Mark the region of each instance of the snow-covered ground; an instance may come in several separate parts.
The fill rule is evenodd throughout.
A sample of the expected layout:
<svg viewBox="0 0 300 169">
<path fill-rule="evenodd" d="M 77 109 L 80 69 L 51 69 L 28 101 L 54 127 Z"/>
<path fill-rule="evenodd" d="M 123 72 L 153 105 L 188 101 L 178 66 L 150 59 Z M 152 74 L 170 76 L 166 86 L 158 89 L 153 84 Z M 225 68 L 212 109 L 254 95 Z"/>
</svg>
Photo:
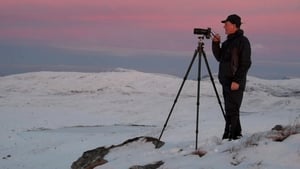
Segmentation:
<svg viewBox="0 0 300 169">
<path fill-rule="evenodd" d="M 86 151 L 99 147 L 119 144 L 128 139 L 139 136 L 145 136 L 158 137 L 182 82 L 182 78 L 167 75 L 144 73 L 131 70 L 120 69 L 114 72 L 91 73 L 61 72 L 37 72 L 0 77 L 0 169 L 67 169 Z M 201 84 L 199 133 L 198 148 L 207 152 L 206 156 L 200 157 L 190 154 L 195 148 L 196 99 L 197 81 L 187 80 L 161 140 L 166 144 L 159 149 L 155 149 L 153 145 L 139 142 L 115 150 L 106 156 L 107 163 L 96 169 L 125 169 L 135 165 L 143 165 L 162 160 L 164 164 L 159 168 L 164 169 L 225 169 L 229 168 L 246 169 L 298 169 L 300 165 L 300 134 L 292 135 L 282 142 L 276 142 L 261 136 L 278 124 L 295 126 L 300 124 L 300 79 L 266 80 L 248 76 L 248 81 L 241 112 L 241 120 L 244 137 L 236 141 L 220 140 L 224 126 L 224 120 L 211 83 L 209 79 L 202 79 Z M 215 80 L 218 90 L 221 96 L 221 89 L 219 83 Z"/>
</svg>

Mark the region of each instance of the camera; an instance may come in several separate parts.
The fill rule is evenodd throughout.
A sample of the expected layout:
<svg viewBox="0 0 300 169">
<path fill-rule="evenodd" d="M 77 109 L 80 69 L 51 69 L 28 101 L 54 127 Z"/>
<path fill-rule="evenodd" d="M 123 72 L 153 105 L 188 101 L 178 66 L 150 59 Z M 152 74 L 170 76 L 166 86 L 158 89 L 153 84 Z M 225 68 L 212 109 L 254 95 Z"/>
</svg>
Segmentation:
<svg viewBox="0 0 300 169">
<path fill-rule="evenodd" d="M 212 38 L 211 37 L 212 31 L 211 33 L 211 28 L 204 29 L 200 28 L 194 28 L 194 34 L 197 35 L 203 35 L 208 39 Z"/>
</svg>

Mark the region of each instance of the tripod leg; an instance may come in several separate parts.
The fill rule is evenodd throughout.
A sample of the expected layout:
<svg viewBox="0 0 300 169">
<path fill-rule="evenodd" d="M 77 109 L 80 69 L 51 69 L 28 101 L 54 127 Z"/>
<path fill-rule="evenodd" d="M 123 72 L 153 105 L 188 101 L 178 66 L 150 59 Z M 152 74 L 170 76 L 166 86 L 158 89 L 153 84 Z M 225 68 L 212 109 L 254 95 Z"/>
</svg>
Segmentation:
<svg viewBox="0 0 300 169">
<path fill-rule="evenodd" d="M 208 63 L 206 55 L 204 51 L 202 51 L 202 55 L 203 54 L 206 65 L 210 78 L 211 81 L 213 85 L 214 90 L 218 100 L 223 116 L 226 122 L 225 110 L 224 112 L 224 110 L 222 106 L 222 105 L 218 92 L 216 88 L 212 74 Z"/>
<path fill-rule="evenodd" d="M 199 149 L 198 148 L 198 136 L 199 130 L 198 132 L 199 124 L 199 117 L 200 101 L 200 89 L 201 73 L 201 51 L 199 51 L 201 49 L 198 49 L 199 52 L 198 63 L 198 79 L 197 94 L 197 105 L 196 120 L 196 135 L 195 150 Z"/>
<path fill-rule="evenodd" d="M 164 131 L 166 127 L 170 117 L 176 104 L 179 97 L 182 89 L 188 76 L 192 66 L 197 55 L 198 51 L 197 48 L 194 53 L 194 55 L 187 70 L 182 83 L 177 94 L 171 109 L 166 120 L 162 130 L 159 137 L 159 141 L 160 141 Z"/>
</svg>

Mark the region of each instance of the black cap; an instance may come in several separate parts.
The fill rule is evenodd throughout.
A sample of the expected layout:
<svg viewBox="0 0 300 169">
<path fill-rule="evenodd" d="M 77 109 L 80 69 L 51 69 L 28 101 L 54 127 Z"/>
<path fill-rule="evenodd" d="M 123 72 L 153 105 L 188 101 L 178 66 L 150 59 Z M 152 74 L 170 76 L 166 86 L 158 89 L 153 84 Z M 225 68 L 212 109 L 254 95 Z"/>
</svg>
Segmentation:
<svg viewBox="0 0 300 169">
<path fill-rule="evenodd" d="M 242 23 L 241 22 L 241 17 L 235 14 L 231 14 L 233 15 L 230 15 L 226 18 L 227 19 L 220 22 L 224 23 L 228 21 L 232 23 L 233 24 L 234 24 L 239 28 Z"/>
</svg>

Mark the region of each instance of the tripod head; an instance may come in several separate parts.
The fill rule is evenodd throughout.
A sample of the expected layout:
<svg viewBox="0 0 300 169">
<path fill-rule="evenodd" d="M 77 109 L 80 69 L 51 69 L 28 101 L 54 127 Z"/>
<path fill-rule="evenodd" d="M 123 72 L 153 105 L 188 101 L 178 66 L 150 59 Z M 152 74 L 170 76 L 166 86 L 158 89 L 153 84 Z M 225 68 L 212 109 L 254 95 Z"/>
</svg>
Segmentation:
<svg viewBox="0 0 300 169">
<path fill-rule="evenodd" d="M 202 41 L 204 40 L 204 35 L 200 35 L 202 36 L 198 36 L 198 39 Z"/>
<path fill-rule="evenodd" d="M 203 52 L 204 44 L 204 38 L 207 36 L 203 35 L 199 35 L 201 36 L 198 36 L 199 41 L 198 39 L 198 45 L 197 49 L 199 53 L 202 53 Z"/>
</svg>

